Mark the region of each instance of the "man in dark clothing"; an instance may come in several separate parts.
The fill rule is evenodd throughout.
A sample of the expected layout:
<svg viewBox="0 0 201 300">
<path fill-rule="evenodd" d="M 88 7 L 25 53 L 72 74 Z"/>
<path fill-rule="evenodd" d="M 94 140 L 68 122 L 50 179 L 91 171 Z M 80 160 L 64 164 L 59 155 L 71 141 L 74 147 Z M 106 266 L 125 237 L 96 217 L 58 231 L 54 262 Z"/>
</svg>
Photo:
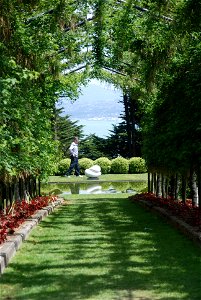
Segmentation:
<svg viewBox="0 0 201 300">
<path fill-rule="evenodd" d="M 80 170 L 78 160 L 78 144 L 79 142 L 78 137 L 74 137 L 74 139 L 69 148 L 70 153 L 70 157 L 71 161 L 70 166 L 68 170 L 66 175 L 64 175 L 70 177 L 72 170 L 75 169 L 75 175 L 81 177 L 83 177 L 80 174 Z"/>
</svg>

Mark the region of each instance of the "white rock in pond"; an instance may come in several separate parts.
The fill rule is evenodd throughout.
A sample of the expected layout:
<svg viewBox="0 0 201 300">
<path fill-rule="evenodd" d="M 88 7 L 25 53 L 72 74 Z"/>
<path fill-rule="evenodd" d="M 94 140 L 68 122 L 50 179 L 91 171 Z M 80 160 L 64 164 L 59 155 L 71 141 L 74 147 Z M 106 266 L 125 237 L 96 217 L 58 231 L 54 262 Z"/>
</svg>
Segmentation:
<svg viewBox="0 0 201 300">
<path fill-rule="evenodd" d="M 96 194 L 94 193 L 99 193 L 102 188 L 102 186 L 98 185 L 90 187 L 85 191 L 90 194 L 91 193 Z"/>
<path fill-rule="evenodd" d="M 94 165 L 88 169 L 85 170 L 85 175 L 90 178 L 95 178 L 100 176 L 101 174 L 101 169 L 99 165 Z"/>
</svg>

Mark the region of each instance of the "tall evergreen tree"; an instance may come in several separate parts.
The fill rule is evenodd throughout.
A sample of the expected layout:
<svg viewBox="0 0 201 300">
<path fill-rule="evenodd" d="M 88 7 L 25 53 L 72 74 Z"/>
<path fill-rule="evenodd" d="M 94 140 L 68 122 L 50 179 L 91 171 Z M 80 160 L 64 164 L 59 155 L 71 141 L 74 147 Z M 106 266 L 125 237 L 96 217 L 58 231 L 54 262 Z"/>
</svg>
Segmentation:
<svg viewBox="0 0 201 300">
<path fill-rule="evenodd" d="M 83 125 L 77 125 L 78 121 L 72 121 L 70 120 L 70 116 L 68 115 L 63 116 L 63 108 L 59 108 L 61 109 L 56 109 L 56 116 L 55 120 L 56 134 L 57 139 L 59 142 L 59 148 L 63 157 L 69 157 L 69 147 L 72 142 L 72 141 L 76 135 L 80 139 L 84 138 L 83 137 Z"/>
</svg>

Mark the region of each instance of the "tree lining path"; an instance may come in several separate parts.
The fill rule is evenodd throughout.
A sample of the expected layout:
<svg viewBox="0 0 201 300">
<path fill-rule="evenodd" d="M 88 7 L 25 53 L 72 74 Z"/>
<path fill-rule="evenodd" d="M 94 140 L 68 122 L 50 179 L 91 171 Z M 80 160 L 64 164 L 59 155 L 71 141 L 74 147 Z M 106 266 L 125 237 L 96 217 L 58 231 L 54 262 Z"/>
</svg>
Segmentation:
<svg viewBox="0 0 201 300">
<path fill-rule="evenodd" d="M 170 299 L 196 300 L 200 299 L 201 288 L 200 249 L 184 236 L 169 225 L 165 221 L 145 210 L 137 204 L 129 202 L 126 195 L 72 195 L 71 200 L 67 201 L 39 224 L 31 233 L 11 262 L 0 280 L 0 299 L 5 300 L 39 300 L 76 299 L 89 300 L 151 300 L 158 299 L 163 300 Z"/>
</svg>

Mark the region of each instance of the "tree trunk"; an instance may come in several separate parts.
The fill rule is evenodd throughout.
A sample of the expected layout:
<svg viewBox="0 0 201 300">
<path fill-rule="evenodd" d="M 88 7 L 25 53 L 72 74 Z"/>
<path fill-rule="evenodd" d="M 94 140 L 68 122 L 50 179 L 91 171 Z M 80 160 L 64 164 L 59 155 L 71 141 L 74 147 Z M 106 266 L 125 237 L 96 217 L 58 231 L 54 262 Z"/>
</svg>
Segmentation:
<svg viewBox="0 0 201 300">
<path fill-rule="evenodd" d="M 154 191 L 154 186 L 153 173 L 151 173 L 151 180 L 150 184 L 151 182 L 150 187 L 150 192 L 153 193 Z"/>
<path fill-rule="evenodd" d="M 192 201 L 192 205 L 194 206 L 198 205 L 198 192 L 197 181 L 197 177 L 195 172 L 191 167 L 190 174 L 190 193 Z"/>
<path fill-rule="evenodd" d="M 176 174 L 175 177 L 175 195 L 174 196 L 175 200 L 178 200 L 179 194 L 178 196 L 179 192 L 179 182 L 180 184 L 178 174 Z"/>
<path fill-rule="evenodd" d="M 162 185 L 161 174 L 157 174 L 157 180 L 156 195 L 157 197 L 161 197 L 162 195 Z"/>
<path fill-rule="evenodd" d="M 157 188 L 157 178 L 156 173 L 153 173 L 153 193 L 156 194 Z"/>
<path fill-rule="evenodd" d="M 151 175 L 152 174 L 148 173 L 148 191 L 150 194 L 151 190 Z"/>
<path fill-rule="evenodd" d="M 169 183 L 169 196 L 173 199 L 174 199 L 175 193 L 175 179 L 174 175 L 171 175 Z"/>
<path fill-rule="evenodd" d="M 38 181 L 38 195 L 41 196 L 41 182 L 39 178 Z"/>
<path fill-rule="evenodd" d="M 198 190 L 198 204 L 200 212 L 201 214 L 201 167 L 199 164 L 197 172 Z"/>
<path fill-rule="evenodd" d="M 187 184 L 187 180 L 186 176 L 182 175 L 182 187 L 181 191 L 182 197 L 182 202 L 185 203 L 186 201 L 186 192 Z"/>
<path fill-rule="evenodd" d="M 0 191 L 0 209 L 3 209 L 4 207 L 4 201 L 7 197 L 7 191 L 6 184 L 2 181 L 1 180 Z"/>
<path fill-rule="evenodd" d="M 166 198 L 166 191 L 165 186 L 166 182 L 166 178 L 164 174 L 162 174 L 161 182 L 162 188 L 162 198 Z"/>
<path fill-rule="evenodd" d="M 16 178 L 13 184 L 14 191 L 13 198 L 14 198 L 13 201 L 19 201 L 20 200 L 19 187 L 19 178 Z"/>
<path fill-rule="evenodd" d="M 123 100 L 125 115 L 126 129 L 128 141 L 128 155 L 129 157 L 133 157 L 137 156 L 136 141 L 136 113 L 137 109 L 136 104 L 136 100 L 133 98 L 132 98 L 130 94 L 126 93 L 123 97 Z"/>
<path fill-rule="evenodd" d="M 165 181 L 165 198 L 168 198 L 169 192 L 169 178 L 170 177 L 166 176 Z"/>
</svg>

